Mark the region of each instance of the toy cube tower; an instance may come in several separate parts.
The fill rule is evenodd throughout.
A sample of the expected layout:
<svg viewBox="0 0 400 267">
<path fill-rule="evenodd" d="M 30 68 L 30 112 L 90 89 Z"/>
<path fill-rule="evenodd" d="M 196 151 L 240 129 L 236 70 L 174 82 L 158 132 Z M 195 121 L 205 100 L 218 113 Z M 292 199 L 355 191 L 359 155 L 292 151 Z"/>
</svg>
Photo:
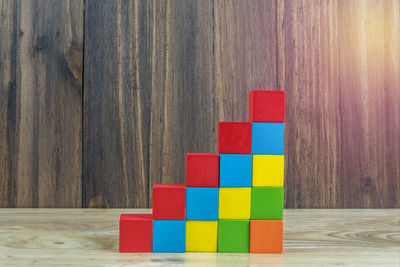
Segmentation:
<svg viewBox="0 0 400 267">
<path fill-rule="evenodd" d="M 218 154 L 204 153 L 188 153 L 186 158 L 187 180 L 186 185 L 153 185 L 153 215 L 123 214 L 120 218 L 120 252 L 181 252 L 190 251 L 260 253 L 282 253 L 283 243 L 284 163 L 284 147 L 285 95 L 283 91 L 275 91 L 255 90 L 250 93 L 249 108 L 249 122 L 218 122 Z"/>
</svg>

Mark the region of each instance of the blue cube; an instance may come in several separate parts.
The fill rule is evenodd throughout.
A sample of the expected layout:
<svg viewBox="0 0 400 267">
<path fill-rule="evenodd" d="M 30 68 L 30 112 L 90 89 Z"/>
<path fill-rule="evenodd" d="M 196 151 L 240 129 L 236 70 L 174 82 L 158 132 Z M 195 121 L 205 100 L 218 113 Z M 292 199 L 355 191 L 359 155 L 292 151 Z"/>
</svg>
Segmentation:
<svg viewBox="0 0 400 267">
<path fill-rule="evenodd" d="M 153 220 L 153 252 L 179 253 L 185 252 L 186 223 L 186 220 Z"/>
<path fill-rule="evenodd" d="M 242 154 L 220 154 L 220 187 L 252 187 L 252 155 Z"/>
<path fill-rule="evenodd" d="M 186 187 L 186 220 L 209 220 L 214 221 L 218 220 L 219 192 L 218 188 L 214 188 Z"/>
<path fill-rule="evenodd" d="M 252 154 L 271 155 L 284 155 L 284 123 L 252 123 Z"/>
</svg>

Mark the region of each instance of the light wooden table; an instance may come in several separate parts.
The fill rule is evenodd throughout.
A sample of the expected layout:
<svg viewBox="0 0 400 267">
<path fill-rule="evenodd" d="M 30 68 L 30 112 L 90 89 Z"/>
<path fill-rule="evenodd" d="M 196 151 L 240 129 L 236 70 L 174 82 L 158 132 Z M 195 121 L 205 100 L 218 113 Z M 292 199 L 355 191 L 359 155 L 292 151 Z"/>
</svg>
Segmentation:
<svg viewBox="0 0 400 267">
<path fill-rule="evenodd" d="M 100 266 L 123 266 L 127 265 L 150 266 L 260 266 L 264 265 L 283 266 L 395 266 L 400 267 L 400 210 L 285 210 L 284 251 L 283 255 L 265 254 L 196 253 L 170 254 L 143 253 L 139 254 L 118 254 L 118 221 L 120 213 L 149 213 L 151 210 L 48 209 L 0 209 L 0 266 L 11 265 L 19 266 L 33 264 L 40 266 L 53 265 Z"/>
</svg>

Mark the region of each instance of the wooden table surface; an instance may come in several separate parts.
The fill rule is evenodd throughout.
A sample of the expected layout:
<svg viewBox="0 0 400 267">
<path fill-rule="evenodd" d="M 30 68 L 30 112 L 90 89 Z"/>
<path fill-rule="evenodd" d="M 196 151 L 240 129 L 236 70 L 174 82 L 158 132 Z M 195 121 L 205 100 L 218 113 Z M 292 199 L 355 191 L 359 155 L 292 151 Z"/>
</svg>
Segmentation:
<svg viewBox="0 0 400 267">
<path fill-rule="evenodd" d="M 347 266 L 400 266 L 400 209 L 373 210 L 369 209 L 357 210 L 285 210 L 284 223 L 284 251 L 283 255 L 271 254 L 192 253 L 174 254 L 141 253 L 135 254 L 118 254 L 118 221 L 120 213 L 149 213 L 151 210 L 129 209 L 28 209 L 0 209 L 0 266 L 10 265 L 21 266 L 31 264 L 41 266 L 51 265 L 104 266 L 123 266 L 127 265 L 150 266 L 260 266 L 264 265 L 283 266 L 328 266 L 332 265 Z"/>
</svg>

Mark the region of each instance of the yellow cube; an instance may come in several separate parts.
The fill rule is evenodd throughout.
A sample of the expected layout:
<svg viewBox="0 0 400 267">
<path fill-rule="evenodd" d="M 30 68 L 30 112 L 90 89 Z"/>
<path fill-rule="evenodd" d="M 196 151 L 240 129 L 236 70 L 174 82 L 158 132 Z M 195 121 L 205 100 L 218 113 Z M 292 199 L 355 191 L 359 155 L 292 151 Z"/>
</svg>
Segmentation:
<svg viewBox="0 0 400 267">
<path fill-rule="evenodd" d="M 186 251 L 191 252 L 217 252 L 217 229 L 218 221 L 186 221 Z"/>
<path fill-rule="evenodd" d="M 255 187 L 259 186 L 266 187 L 283 187 L 284 181 L 284 155 L 253 155 L 253 172 L 252 183 Z"/>
<path fill-rule="evenodd" d="M 219 219 L 250 219 L 251 194 L 251 187 L 219 187 Z"/>
</svg>

